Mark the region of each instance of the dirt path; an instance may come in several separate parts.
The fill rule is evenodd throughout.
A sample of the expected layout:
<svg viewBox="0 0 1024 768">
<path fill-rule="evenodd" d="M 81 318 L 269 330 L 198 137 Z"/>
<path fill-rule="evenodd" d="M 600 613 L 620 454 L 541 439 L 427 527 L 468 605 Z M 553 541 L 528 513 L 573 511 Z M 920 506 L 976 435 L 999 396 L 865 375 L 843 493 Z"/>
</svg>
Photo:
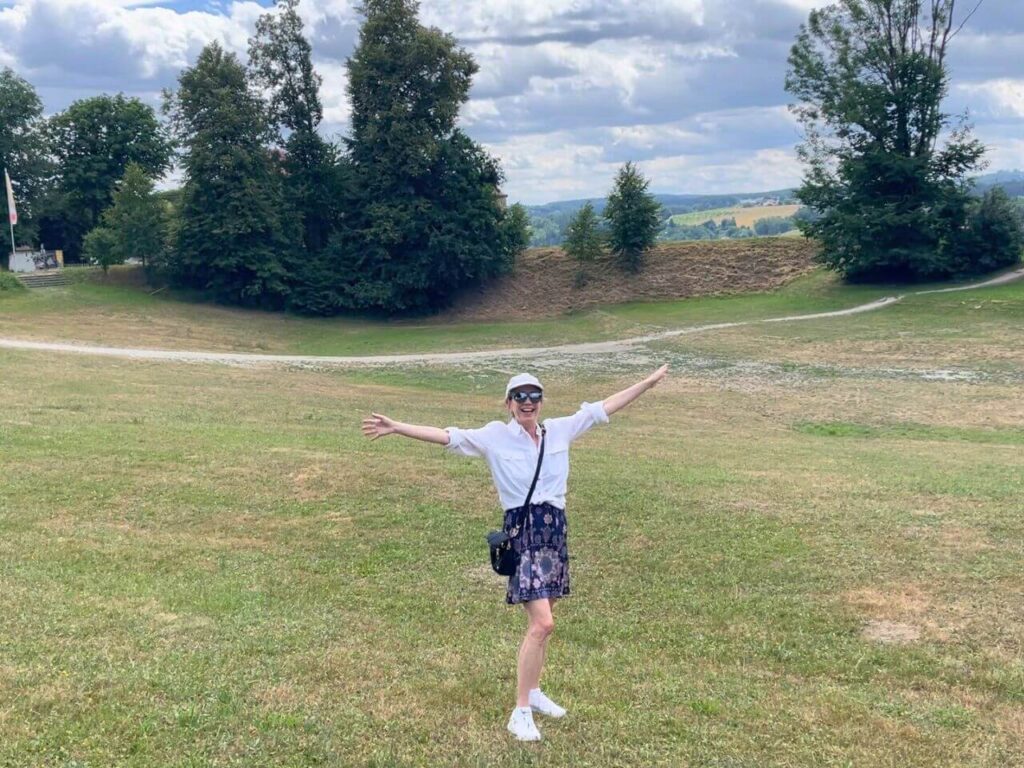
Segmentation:
<svg viewBox="0 0 1024 768">
<path fill-rule="evenodd" d="M 348 366 L 414 363 L 454 363 L 558 355 L 587 355 L 625 352 L 651 342 L 678 336 L 763 323 L 796 322 L 853 315 L 878 310 L 902 300 L 905 295 L 897 295 L 843 310 L 756 320 L 693 326 L 620 340 L 531 348 L 512 348 L 467 352 L 366 356 L 321 356 L 252 354 L 107 347 L 53 342 L 39 342 L 0 338 L 0 348 L 24 350 L 61 352 L 146 360 L 162 360 L 182 362 L 206 362 L 240 365 L 275 364 L 319 366 Z M 953 288 L 914 292 L 906 295 L 919 295 L 967 290 L 1004 284 L 1024 278 L 1024 267 L 984 282 Z"/>
</svg>

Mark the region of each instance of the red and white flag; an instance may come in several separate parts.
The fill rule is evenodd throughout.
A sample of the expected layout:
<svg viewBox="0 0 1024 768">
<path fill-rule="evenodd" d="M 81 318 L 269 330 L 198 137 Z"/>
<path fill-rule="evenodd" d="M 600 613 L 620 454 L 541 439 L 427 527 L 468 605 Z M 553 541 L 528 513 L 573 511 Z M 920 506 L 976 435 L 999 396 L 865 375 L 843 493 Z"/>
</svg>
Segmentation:
<svg viewBox="0 0 1024 768">
<path fill-rule="evenodd" d="M 13 225 L 17 224 L 18 217 L 11 181 L 6 168 L 5 170 L 5 181 L 10 224 Z"/>
</svg>

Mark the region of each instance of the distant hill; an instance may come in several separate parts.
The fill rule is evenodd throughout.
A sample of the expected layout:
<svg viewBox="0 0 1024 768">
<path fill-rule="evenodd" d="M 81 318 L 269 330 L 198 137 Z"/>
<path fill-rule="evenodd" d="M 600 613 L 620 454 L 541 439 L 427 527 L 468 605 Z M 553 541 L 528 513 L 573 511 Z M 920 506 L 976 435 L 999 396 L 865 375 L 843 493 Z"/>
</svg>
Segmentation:
<svg viewBox="0 0 1024 768">
<path fill-rule="evenodd" d="M 794 203 L 793 188 L 761 192 L 708 195 L 680 194 L 654 194 L 655 199 L 662 205 L 662 219 L 667 220 L 676 215 L 715 210 L 743 205 L 765 205 Z M 572 216 L 588 202 L 592 203 L 598 214 L 603 213 L 606 202 L 606 198 L 589 198 L 554 202 L 533 206 L 526 206 L 533 231 L 532 246 L 556 245 L 563 241 L 565 228 Z"/>
<path fill-rule="evenodd" d="M 974 191 L 978 194 L 982 194 L 989 189 L 1000 185 L 1010 197 L 1024 197 L 1024 171 L 1016 170 L 1005 170 L 974 177 Z"/>
<path fill-rule="evenodd" d="M 740 206 L 775 205 L 796 204 L 795 189 L 789 188 L 763 192 L 733 193 L 713 195 L 679 194 L 659 194 L 653 195 L 662 206 L 662 218 L 665 223 L 659 239 L 666 240 L 693 239 L 692 235 L 673 230 L 671 225 L 673 218 L 683 214 L 694 214 L 702 211 L 715 212 Z M 531 246 L 537 247 L 562 244 L 565 228 L 574 214 L 588 202 L 592 203 L 598 214 L 602 214 L 606 203 L 606 198 L 588 198 L 552 202 L 541 205 L 527 206 L 532 230 Z M 979 195 L 996 186 L 1001 186 L 1010 197 L 1024 198 L 1024 170 L 1001 170 L 974 178 L 974 193 Z"/>
</svg>

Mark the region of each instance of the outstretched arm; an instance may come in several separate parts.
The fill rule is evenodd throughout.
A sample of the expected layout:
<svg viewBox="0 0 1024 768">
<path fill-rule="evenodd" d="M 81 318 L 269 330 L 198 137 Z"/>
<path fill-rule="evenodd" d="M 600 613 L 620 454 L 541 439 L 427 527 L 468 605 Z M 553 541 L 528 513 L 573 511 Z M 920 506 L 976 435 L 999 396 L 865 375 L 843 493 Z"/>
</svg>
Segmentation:
<svg viewBox="0 0 1024 768">
<path fill-rule="evenodd" d="M 666 364 L 640 382 L 607 398 L 603 402 L 604 409 L 609 416 L 627 406 L 641 395 L 658 384 L 667 375 L 668 365 Z"/>
<path fill-rule="evenodd" d="M 372 440 L 392 434 L 396 434 L 423 441 L 443 445 L 448 445 L 450 439 L 448 431 L 436 427 L 413 425 L 395 421 L 381 414 L 372 413 L 370 418 L 362 419 L 362 431 L 364 435 Z"/>
</svg>

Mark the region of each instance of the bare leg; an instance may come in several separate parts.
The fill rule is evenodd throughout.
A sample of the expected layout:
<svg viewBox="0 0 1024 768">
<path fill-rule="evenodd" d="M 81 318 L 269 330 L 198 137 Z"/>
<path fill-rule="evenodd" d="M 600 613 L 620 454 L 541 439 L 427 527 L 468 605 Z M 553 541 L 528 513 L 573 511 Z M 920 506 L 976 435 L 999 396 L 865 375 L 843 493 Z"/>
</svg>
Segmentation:
<svg viewBox="0 0 1024 768">
<path fill-rule="evenodd" d="M 551 601 L 546 598 L 523 603 L 528 617 L 528 627 L 520 648 L 518 659 L 517 707 L 529 707 L 529 691 L 538 687 L 545 656 L 547 641 L 554 628 L 554 623 L 551 610 Z"/>
<path fill-rule="evenodd" d="M 548 600 L 552 616 L 552 623 L 553 621 L 553 612 L 557 598 L 548 598 Z M 546 652 L 549 644 L 545 642 L 543 647 L 542 662 L 542 669 L 546 662 Z M 538 685 L 534 687 L 539 687 L 539 676 L 538 679 Z"/>
</svg>

